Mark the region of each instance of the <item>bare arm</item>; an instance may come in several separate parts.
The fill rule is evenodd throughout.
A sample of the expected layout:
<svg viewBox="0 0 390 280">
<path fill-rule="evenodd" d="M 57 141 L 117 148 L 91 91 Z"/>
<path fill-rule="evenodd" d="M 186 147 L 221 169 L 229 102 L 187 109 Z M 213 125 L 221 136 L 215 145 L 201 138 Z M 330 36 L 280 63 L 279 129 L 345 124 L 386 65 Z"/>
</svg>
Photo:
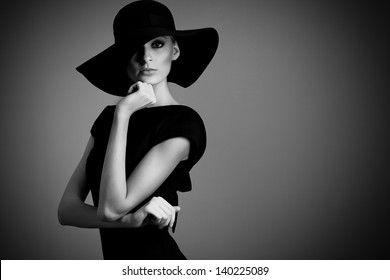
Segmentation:
<svg viewBox="0 0 390 280">
<path fill-rule="evenodd" d="M 100 221 L 97 216 L 97 207 L 89 205 L 84 202 L 90 190 L 86 182 L 85 167 L 87 158 L 94 144 L 94 138 L 91 136 L 81 159 L 70 179 L 60 202 L 58 209 L 58 217 L 60 224 L 86 228 L 118 227 L 124 227 L 125 225 L 118 222 L 113 223 Z"/>
<path fill-rule="evenodd" d="M 179 211 L 180 207 L 173 207 L 167 202 L 163 198 L 155 197 L 138 210 L 133 214 L 128 214 L 115 221 L 109 222 L 100 220 L 97 215 L 97 208 L 84 202 L 90 190 L 86 181 L 85 167 L 87 158 L 94 144 L 94 138 L 91 136 L 81 159 L 69 181 L 59 205 L 58 210 L 58 217 L 60 224 L 84 228 L 132 228 L 147 225 L 146 218 L 149 214 L 153 217 L 152 224 L 161 228 L 167 226 L 168 224 L 172 227 L 175 220 L 175 213 Z"/>
<path fill-rule="evenodd" d="M 188 140 L 180 137 L 169 139 L 155 146 L 147 153 L 128 178 L 126 178 L 125 169 L 127 132 L 129 119 L 134 111 L 139 108 L 139 105 L 134 105 L 139 97 L 135 96 L 131 94 L 118 103 L 116 110 L 105 157 L 100 188 L 100 193 L 98 215 L 101 219 L 111 221 L 116 220 L 123 216 L 149 196 L 161 185 L 181 160 L 185 159 L 189 153 L 190 144 Z M 149 105 L 151 99 L 147 99 L 145 103 Z"/>
</svg>

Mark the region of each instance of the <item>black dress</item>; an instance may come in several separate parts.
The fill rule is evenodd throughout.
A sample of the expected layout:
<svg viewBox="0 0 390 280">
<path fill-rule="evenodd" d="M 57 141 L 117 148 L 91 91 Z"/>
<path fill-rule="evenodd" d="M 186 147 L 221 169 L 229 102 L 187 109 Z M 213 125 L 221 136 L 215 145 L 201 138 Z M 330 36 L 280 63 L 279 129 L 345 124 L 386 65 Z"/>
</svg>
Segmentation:
<svg viewBox="0 0 390 280">
<path fill-rule="evenodd" d="M 152 147 L 168 139 L 176 137 L 184 137 L 190 140 L 190 153 L 187 160 L 181 161 L 160 187 L 149 197 L 130 212 L 134 212 L 154 196 L 161 196 L 173 206 L 178 206 L 178 198 L 177 191 L 186 192 L 192 189 L 189 171 L 204 153 L 206 145 L 206 134 L 203 122 L 199 115 L 189 107 L 181 105 L 170 105 L 142 109 L 134 113 L 130 118 L 127 138 L 126 161 L 126 176 L 128 177 L 140 161 Z M 101 238 L 104 259 L 186 259 L 166 228 L 160 230 L 155 226 L 146 226 L 141 228 L 131 229 L 109 229 L 105 228 L 99 229 Z M 95 206 L 98 206 L 100 179 L 106 150 L 114 115 L 115 106 L 107 106 L 95 121 L 91 129 L 91 133 L 94 138 L 94 146 L 89 155 L 86 166 L 87 181 L 91 189 L 92 197 Z"/>
</svg>

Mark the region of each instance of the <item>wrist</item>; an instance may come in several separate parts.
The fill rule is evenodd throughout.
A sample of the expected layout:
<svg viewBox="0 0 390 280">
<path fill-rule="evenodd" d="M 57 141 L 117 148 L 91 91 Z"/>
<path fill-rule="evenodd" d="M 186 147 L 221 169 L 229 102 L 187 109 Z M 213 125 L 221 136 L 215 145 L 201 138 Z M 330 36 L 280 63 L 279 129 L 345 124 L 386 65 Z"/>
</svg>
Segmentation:
<svg viewBox="0 0 390 280">
<path fill-rule="evenodd" d="M 117 221 L 120 223 L 119 227 L 124 228 L 138 228 L 143 226 L 143 223 L 146 217 L 146 214 L 141 211 L 137 211 L 137 212 L 129 214 L 127 214 Z"/>
<path fill-rule="evenodd" d="M 114 117 L 114 121 L 123 122 L 127 122 L 133 113 L 132 111 L 127 108 L 123 107 L 124 106 L 117 105 L 115 111 Z"/>
<path fill-rule="evenodd" d="M 135 218 L 133 214 L 128 214 L 119 219 L 118 221 L 120 225 L 119 227 L 122 228 L 134 228 L 136 227 L 136 223 Z"/>
</svg>

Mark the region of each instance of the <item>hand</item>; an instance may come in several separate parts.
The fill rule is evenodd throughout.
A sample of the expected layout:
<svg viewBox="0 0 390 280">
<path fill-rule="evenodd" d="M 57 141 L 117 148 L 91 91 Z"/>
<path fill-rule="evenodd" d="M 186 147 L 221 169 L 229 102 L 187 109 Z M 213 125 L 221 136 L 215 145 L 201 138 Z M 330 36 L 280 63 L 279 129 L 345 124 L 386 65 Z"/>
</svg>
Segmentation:
<svg viewBox="0 0 390 280">
<path fill-rule="evenodd" d="M 158 226 L 160 230 L 161 229 L 169 225 L 170 228 L 172 228 L 174 224 L 176 216 L 176 213 L 180 211 L 180 207 L 169 204 L 166 200 L 161 197 L 153 197 L 149 203 L 145 207 L 145 211 L 147 214 L 147 223 L 150 222 L 150 224 Z"/>
<path fill-rule="evenodd" d="M 145 83 L 141 82 L 137 82 L 130 87 L 128 91 L 128 95 L 123 98 L 118 102 L 117 107 L 120 111 L 131 114 L 139 110 L 150 106 L 156 103 L 156 99 L 152 85 Z"/>
<path fill-rule="evenodd" d="M 166 200 L 161 197 L 154 197 L 138 210 L 135 213 L 126 215 L 121 219 L 122 222 L 127 223 L 132 227 L 142 227 L 148 225 L 156 225 L 161 229 L 169 225 L 170 228 L 172 228 L 175 221 L 176 213 L 180 211 L 180 207 L 176 206 L 171 206 Z"/>
</svg>

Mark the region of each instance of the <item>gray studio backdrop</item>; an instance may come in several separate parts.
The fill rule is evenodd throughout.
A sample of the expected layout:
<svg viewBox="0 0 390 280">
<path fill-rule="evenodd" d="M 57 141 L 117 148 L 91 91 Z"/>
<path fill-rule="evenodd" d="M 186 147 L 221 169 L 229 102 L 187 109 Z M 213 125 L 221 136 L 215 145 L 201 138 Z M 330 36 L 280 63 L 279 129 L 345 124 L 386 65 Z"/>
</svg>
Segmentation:
<svg viewBox="0 0 390 280">
<path fill-rule="evenodd" d="M 174 84 L 171 89 L 180 102 L 196 109 L 203 118 L 208 132 L 208 147 L 204 156 L 192 172 L 193 192 L 179 195 L 182 209 L 175 238 L 189 259 L 333 259 L 354 258 L 373 259 L 390 257 L 385 228 L 389 211 L 385 203 L 385 189 L 388 185 L 388 128 L 386 88 L 382 81 L 385 69 L 384 10 L 371 2 L 290 1 L 162 0 L 174 14 L 178 30 L 214 26 L 220 33 L 220 47 L 211 65 L 195 85 L 184 90 Z M 0 255 L 2 259 L 102 259 L 98 230 L 61 227 L 57 220 L 57 207 L 64 189 L 85 147 L 93 121 L 104 107 L 118 101 L 95 88 L 76 72 L 75 67 L 112 44 L 112 21 L 117 12 L 127 1 L 7 1 L 2 4 L 0 21 L 1 35 L 1 142 L 0 149 L 2 162 L 0 179 L 1 207 Z"/>
</svg>

